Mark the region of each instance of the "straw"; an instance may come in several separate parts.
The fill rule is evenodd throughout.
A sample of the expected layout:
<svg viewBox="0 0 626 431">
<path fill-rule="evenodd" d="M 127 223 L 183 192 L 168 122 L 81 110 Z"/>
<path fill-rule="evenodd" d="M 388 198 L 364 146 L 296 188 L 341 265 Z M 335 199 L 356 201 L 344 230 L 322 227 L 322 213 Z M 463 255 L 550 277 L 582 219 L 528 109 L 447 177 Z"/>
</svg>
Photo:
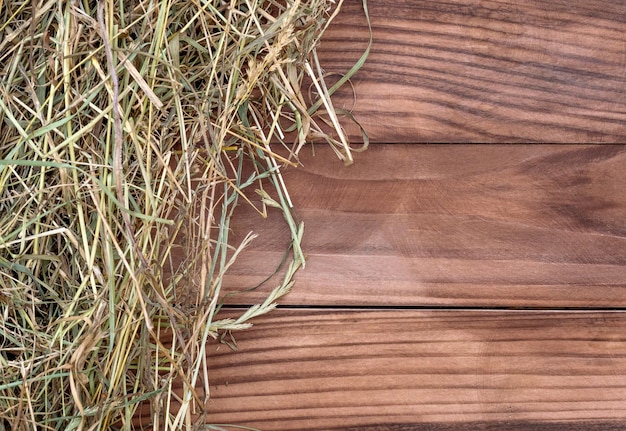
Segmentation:
<svg viewBox="0 0 626 431">
<path fill-rule="evenodd" d="M 331 92 L 310 63 L 324 29 L 338 10 L 327 0 L 138 1 L 134 2 L 47 0 L 20 1 L 0 0 L 0 429 L 96 430 L 115 429 L 191 429 L 209 418 L 206 406 L 210 396 L 206 358 L 207 343 L 251 326 L 251 320 L 274 309 L 278 301 L 293 285 L 293 274 L 305 264 L 301 244 L 304 226 L 295 221 L 282 168 L 298 158 L 294 151 L 321 130 L 315 110 L 324 105 L 349 158 L 349 146 L 330 101 Z M 267 299 L 231 319 L 217 316 L 226 293 L 222 279 L 255 236 L 252 232 L 241 243 L 233 244 L 230 226 L 235 206 L 259 201 L 258 212 L 281 211 L 291 232 L 291 257 L 283 280 L 267 292 Z M 320 86 L 321 100 L 308 107 L 300 89 L 307 74 Z"/>
</svg>

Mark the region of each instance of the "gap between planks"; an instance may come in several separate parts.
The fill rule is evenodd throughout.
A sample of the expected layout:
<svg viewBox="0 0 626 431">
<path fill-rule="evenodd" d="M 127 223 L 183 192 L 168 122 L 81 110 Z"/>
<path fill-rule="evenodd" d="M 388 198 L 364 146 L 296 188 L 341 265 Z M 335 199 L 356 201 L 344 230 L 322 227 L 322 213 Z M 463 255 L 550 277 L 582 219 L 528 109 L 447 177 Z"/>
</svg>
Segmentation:
<svg viewBox="0 0 626 431">
<path fill-rule="evenodd" d="M 614 312 L 619 313 L 626 312 L 626 307 L 536 307 L 486 306 L 475 307 L 461 306 L 446 306 L 394 305 L 362 305 L 358 306 L 350 305 L 305 305 L 281 304 L 279 299 L 278 304 L 276 309 L 289 310 L 314 310 L 337 311 L 385 311 L 396 310 L 433 311 L 469 312 L 492 311 L 523 312 L 532 311 L 553 313 L 564 312 Z M 255 305 L 253 304 L 234 304 L 231 303 L 222 305 L 221 310 L 242 311 Z"/>
</svg>

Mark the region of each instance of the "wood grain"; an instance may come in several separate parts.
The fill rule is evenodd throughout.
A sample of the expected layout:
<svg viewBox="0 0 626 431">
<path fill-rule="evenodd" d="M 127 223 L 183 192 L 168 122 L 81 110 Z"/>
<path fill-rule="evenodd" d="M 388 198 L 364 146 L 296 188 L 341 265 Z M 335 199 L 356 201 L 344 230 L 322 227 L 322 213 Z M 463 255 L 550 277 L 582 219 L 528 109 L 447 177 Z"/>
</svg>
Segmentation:
<svg viewBox="0 0 626 431">
<path fill-rule="evenodd" d="M 539 145 L 377 145 L 358 155 L 355 165 L 345 168 L 327 148 L 316 148 L 316 157 L 302 153 L 303 167 L 283 171 L 294 201 L 296 216 L 305 223 L 304 251 L 308 256 L 307 267 L 298 273 L 296 287 L 282 302 L 295 305 L 388 306 L 605 307 L 626 307 L 626 189 L 623 185 L 626 174 L 626 146 L 612 145 L 579 146 Z M 277 213 L 264 221 L 243 205 L 233 227 L 236 237 L 254 231 L 260 236 L 241 257 L 228 278 L 229 290 L 237 290 L 256 285 L 279 265 L 289 238 L 284 221 Z M 235 304 L 257 301 L 276 283 L 270 283 L 249 295 L 230 298 Z"/>
<path fill-rule="evenodd" d="M 626 422 L 626 320 L 624 313 L 466 312 L 396 310 L 363 312 L 334 310 L 279 310 L 237 337 L 240 351 L 234 352 L 223 346 L 210 348 L 211 396 L 208 406 L 210 423 L 234 423 L 266 430 L 320 430 L 324 429 L 399 430 L 426 430 L 495 429 L 522 430 L 624 429 Z"/>
<path fill-rule="evenodd" d="M 352 110 L 374 142 L 411 144 L 373 146 L 346 169 L 326 147 L 315 147 L 316 157 L 304 150 L 301 168 L 282 171 L 296 206 L 296 217 L 305 223 L 306 268 L 298 273 L 296 287 L 281 303 L 290 306 L 257 320 L 253 328 L 237 335 L 238 353 L 223 345 L 209 344 L 210 396 L 203 422 L 245 425 L 268 431 L 300 430 L 431 431 L 490 430 L 542 431 L 626 429 L 626 311 L 626 275 L 626 146 L 605 144 L 626 143 L 626 1 L 455 0 L 451 1 L 368 0 L 373 30 L 373 47 L 366 65 L 353 79 L 357 103 L 348 87 L 333 97 L 336 107 Z M 256 285 L 278 268 L 289 239 L 286 226 L 277 212 L 262 221 L 251 209 L 241 205 L 232 225 L 234 244 L 252 230 L 260 235 L 238 260 L 223 286 L 228 293 Z M 330 81 L 349 69 L 365 49 L 368 35 L 360 0 L 345 0 L 344 9 L 323 39 L 319 54 Z M 228 305 L 259 302 L 277 282 L 274 278 L 254 291 L 227 298 Z M 599 143 L 606 145 L 417 145 L 417 143 Z M 345 121 L 353 142 L 361 142 L 360 130 Z M 141 417 L 134 418 L 138 429 L 153 429 Z M 553 311 L 562 307 L 596 311 Z M 544 310 L 516 311 L 507 308 L 535 308 Z"/>
<path fill-rule="evenodd" d="M 565 2 L 490 0 L 422 1 L 399 0 L 368 0 L 373 30 L 373 45 L 369 59 L 354 79 L 357 101 L 354 111 L 374 142 L 392 143 L 397 142 L 553 142 L 557 143 L 626 142 L 626 1 L 573 0 Z M 347 0 L 336 22 L 324 37 L 320 50 L 321 63 L 329 74 L 346 72 L 364 51 L 369 36 L 360 0 Z M 353 107 L 353 92 L 347 88 L 335 101 L 337 106 L 349 109 Z M 346 122 L 354 140 L 361 140 L 359 131 Z"/>
</svg>

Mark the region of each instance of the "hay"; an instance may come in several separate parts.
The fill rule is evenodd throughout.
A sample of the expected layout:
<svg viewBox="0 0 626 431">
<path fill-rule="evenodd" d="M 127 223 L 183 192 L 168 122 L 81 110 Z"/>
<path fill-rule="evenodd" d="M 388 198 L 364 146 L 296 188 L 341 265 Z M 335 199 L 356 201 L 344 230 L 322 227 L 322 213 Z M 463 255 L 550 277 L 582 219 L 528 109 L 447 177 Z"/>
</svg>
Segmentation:
<svg viewBox="0 0 626 431">
<path fill-rule="evenodd" d="M 291 286 L 294 272 L 305 262 L 299 245 L 304 229 L 293 220 L 280 166 L 294 163 L 296 153 L 311 136 L 324 137 L 349 164 L 351 151 L 329 99 L 334 88 L 325 87 L 314 50 L 333 13 L 330 0 L 135 1 L 0 0 L 0 429 L 46 429 L 65 430 L 132 429 L 139 405 L 149 406 L 151 429 L 190 429 L 206 422 L 205 406 L 209 393 L 205 348 L 209 340 L 224 332 L 248 328 L 252 319 L 271 310 Z M 266 300 L 233 319 L 216 319 L 224 275 L 253 236 L 231 245 L 229 225 L 233 210 L 240 201 L 251 202 L 255 192 L 263 198 L 259 213 L 274 209 L 283 212 L 292 235 L 292 256 L 283 281 L 270 292 Z M 308 104 L 300 89 L 305 76 L 312 80 L 321 98 Z M 323 105 L 338 138 L 330 137 L 316 114 Z M 198 288 L 188 288 L 193 279 Z"/>
</svg>

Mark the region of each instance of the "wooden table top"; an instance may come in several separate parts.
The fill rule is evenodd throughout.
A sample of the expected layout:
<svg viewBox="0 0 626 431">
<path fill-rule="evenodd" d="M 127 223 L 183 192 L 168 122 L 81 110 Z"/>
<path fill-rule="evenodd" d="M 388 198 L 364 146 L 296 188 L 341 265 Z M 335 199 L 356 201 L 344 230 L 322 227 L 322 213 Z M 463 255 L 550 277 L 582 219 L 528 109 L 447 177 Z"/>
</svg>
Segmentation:
<svg viewBox="0 0 626 431">
<path fill-rule="evenodd" d="M 626 1 L 575 0 L 564 2 L 489 0 L 428 1 L 369 0 L 374 42 L 369 60 L 353 80 L 357 100 L 348 88 L 334 98 L 335 106 L 352 110 L 375 144 L 345 168 L 325 146 L 306 147 L 301 154 L 302 167 L 282 172 L 295 204 L 294 216 L 305 223 L 306 268 L 297 274 L 295 287 L 276 311 L 255 321 L 253 329 L 235 334 L 239 352 L 217 343 L 207 346 L 210 396 L 203 421 L 272 430 L 626 430 L 626 145 L 626 128 Z M 260 234 L 231 270 L 224 291 L 252 287 L 278 268 L 290 237 L 280 214 L 271 212 L 265 221 L 249 208 L 241 206 L 233 222 L 233 236 L 242 238 L 250 231 Z M 365 49 L 368 33 L 360 1 L 350 0 L 321 44 L 320 58 L 328 74 L 344 73 Z M 230 297 L 224 312 L 261 301 L 277 282 L 271 281 L 254 292 Z M 347 121 L 346 127 L 358 145 L 360 132 Z M 569 145 L 534 145 L 530 143 L 556 143 Z"/>
<path fill-rule="evenodd" d="M 519 430 L 625 429 L 626 425 L 626 238 L 626 145 L 374 145 L 345 168 L 328 148 L 316 147 L 315 158 L 306 149 L 302 156 L 303 167 L 285 170 L 298 218 L 305 223 L 306 268 L 298 273 L 294 290 L 280 301 L 282 308 L 257 321 L 253 329 L 236 335 L 239 351 L 216 345 L 210 354 L 211 380 L 210 421 L 233 422 L 266 430 L 458 430 L 462 429 Z M 243 236 L 253 229 L 259 236 L 234 267 L 228 282 L 233 290 L 254 285 L 271 273 L 279 263 L 289 238 L 280 214 L 271 214 L 264 222 L 243 206 L 232 233 Z M 231 297 L 232 305 L 257 303 L 278 282 L 278 278 L 252 293 Z"/>
</svg>

